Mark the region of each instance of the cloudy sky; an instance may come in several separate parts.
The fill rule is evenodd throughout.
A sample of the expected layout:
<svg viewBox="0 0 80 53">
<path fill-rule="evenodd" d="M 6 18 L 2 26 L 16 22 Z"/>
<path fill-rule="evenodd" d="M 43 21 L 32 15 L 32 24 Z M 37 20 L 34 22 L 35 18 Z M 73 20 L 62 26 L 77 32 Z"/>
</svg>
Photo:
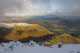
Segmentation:
<svg viewBox="0 0 80 53">
<path fill-rule="evenodd" d="M 50 14 L 63 15 L 67 15 L 71 16 L 69 15 L 74 16 L 80 16 L 80 0 L 0 0 L 0 16 L 22 16 L 31 15 L 29 16 L 34 15 L 43 15 Z"/>
</svg>

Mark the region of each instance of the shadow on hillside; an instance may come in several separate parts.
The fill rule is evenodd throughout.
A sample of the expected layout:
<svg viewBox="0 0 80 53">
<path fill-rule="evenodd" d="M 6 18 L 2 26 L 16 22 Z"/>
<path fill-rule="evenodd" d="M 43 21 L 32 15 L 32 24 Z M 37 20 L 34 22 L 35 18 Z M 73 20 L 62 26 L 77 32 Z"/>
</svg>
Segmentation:
<svg viewBox="0 0 80 53">
<path fill-rule="evenodd" d="M 42 37 L 31 37 L 19 40 L 17 41 L 20 41 L 22 43 L 30 43 L 28 42 L 33 41 L 37 43 L 43 43 L 43 42 L 51 40 L 54 35 L 52 34 L 47 35 Z M 12 41 L 4 40 L 1 38 L 0 41 L 0 43 L 4 43 L 2 42 L 7 43 Z"/>
</svg>

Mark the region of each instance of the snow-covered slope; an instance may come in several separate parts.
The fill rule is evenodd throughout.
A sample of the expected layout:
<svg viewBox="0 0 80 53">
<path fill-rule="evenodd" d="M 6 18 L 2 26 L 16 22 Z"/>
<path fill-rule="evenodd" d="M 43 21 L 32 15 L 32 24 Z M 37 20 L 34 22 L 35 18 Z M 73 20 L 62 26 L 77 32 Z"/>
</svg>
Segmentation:
<svg viewBox="0 0 80 53">
<path fill-rule="evenodd" d="M 58 49 L 57 45 L 54 45 L 50 47 L 42 46 L 37 45 L 35 42 L 31 41 L 32 42 L 28 44 L 28 43 L 23 44 L 17 41 L 11 41 L 13 42 L 6 43 L 2 43 L 0 46 L 0 53 L 80 53 L 80 44 L 73 44 L 63 45 L 63 47 L 59 48 Z M 30 44 L 33 43 L 33 45 Z"/>
</svg>

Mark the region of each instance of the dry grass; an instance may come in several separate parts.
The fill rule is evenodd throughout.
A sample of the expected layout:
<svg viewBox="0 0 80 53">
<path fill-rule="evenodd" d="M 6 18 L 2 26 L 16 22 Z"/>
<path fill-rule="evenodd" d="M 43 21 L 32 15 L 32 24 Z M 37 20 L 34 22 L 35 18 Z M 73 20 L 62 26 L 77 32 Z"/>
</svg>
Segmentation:
<svg viewBox="0 0 80 53">
<path fill-rule="evenodd" d="M 63 42 L 65 44 L 80 44 L 80 39 L 78 38 L 72 37 L 71 35 L 67 34 L 61 34 L 63 35 L 58 35 L 53 37 L 49 42 L 45 42 L 44 45 L 50 46 L 56 44 Z"/>
<path fill-rule="evenodd" d="M 55 34 L 49 31 L 45 28 L 37 24 L 31 24 L 29 25 L 18 25 L 14 26 L 13 30 L 7 35 L 4 37 L 6 40 L 17 40 L 26 38 L 31 37 L 41 37 L 45 36 L 49 34 Z"/>
</svg>

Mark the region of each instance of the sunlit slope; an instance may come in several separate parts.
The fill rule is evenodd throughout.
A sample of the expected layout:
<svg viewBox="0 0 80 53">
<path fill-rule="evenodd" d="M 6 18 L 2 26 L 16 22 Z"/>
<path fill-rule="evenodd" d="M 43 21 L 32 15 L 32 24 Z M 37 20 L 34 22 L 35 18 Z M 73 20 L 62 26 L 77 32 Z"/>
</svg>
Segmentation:
<svg viewBox="0 0 80 53">
<path fill-rule="evenodd" d="M 4 27 L 3 28 L 3 29 L 0 30 L 3 30 L 3 32 L 0 32 L 0 33 L 4 34 L 4 30 L 5 27 L 5 31 L 7 34 L 5 34 L 3 38 L 7 40 L 17 40 L 26 38 L 31 37 L 41 37 L 46 36 L 50 34 L 55 34 L 49 31 L 45 28 L 37 24 L 33 24 L 21 23 L 1 23 L 0 26 L 0 28 Z M 7 33 L 7 29 L 9 32 Z M 11 30 L 8 30 L 9 29 Z M 1 34 L 1 36 L 2 36 L 2 35 Z"/>
<path fill-rule="evenodd" d="M 57 35 L 53 37 L 50 41 L 44 43 L 44 45 L 50 46 L 56 44 L 63 42 L 65 44 L 80 44 L 80 39 L 78 38 L 72 37 L 71 35 L 67 34 L 63 34 L 61 35 Z"/>
</svg>

